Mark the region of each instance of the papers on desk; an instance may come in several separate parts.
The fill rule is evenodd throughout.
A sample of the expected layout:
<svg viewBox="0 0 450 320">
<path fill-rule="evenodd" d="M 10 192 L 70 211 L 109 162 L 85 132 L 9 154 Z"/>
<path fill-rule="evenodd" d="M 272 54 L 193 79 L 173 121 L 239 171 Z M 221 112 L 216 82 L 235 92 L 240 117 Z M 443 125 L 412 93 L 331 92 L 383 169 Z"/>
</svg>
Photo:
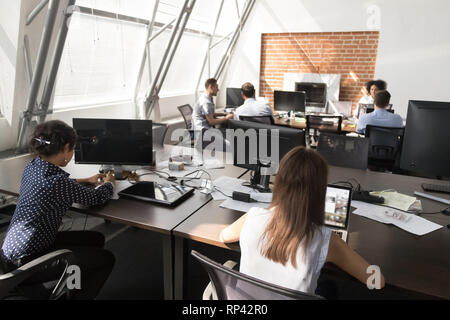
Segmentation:
<svg viewBox="0 0 450 320">
<path fill-rule="evenodd" d="M 409 211 L 412 205 L 416 203 L 416 198 L 396 192 L 388 191 L 382 191 L 380 192 L 372 192 L 369 194 L 373 195 L 383 197 L 385 201 L 384 200 L 384 205 L 391 207 L 392 207 L 405 211 Z"/>
<path fill-rule="evenodd" d="M 220 206 L 220 207 L 229 209 L 243 212 L 247 212 L 252 208 L 254 207 L 267 208 L 270 206 L 270 203 L 254 202 L 250 203 L 239 201 L 238 201 L 231 199 L 226 199 Z"/>
<path fill-rule="evenodd" d="M 357 209 L 352 213 L 386 224 L 392 224 L 408 232 L 421 236 L 439 229 L 443 227 L 442 226 L 415 215 L 407 213 L 394 209 L 358 201 L 352 201 L 352 206 Z"/>
</svg>

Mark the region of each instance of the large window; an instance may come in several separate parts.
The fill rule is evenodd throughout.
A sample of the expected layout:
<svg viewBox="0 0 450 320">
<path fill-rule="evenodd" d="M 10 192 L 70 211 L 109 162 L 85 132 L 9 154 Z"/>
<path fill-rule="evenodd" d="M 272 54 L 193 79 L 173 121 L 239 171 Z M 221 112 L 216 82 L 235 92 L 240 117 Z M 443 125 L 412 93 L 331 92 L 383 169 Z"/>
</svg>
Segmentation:
<svg viewBox="0 0 450 320">
<path fill-rule="evenodd" d="M 56 82 L 54 109 L 100 104 L 133 99 L 141 60 L 144 49 L 148 25 L 153 15 L 154 0 L 77 0 L 76 5 L 84 8 L 81 12 L 75 12 L 71 20 L 69 31 Z M 209 42 L 209 36 L 213 31 L 216 17 L 221 1 L 197 0 L 183 36 L 159 96 L 193 94 L 198 80 Z M 221 17 L 217 28 L 213 44 L 233 31 L 238 21 L 235 1 L 225 0 Z M 156 26 L 154 33 L 162 26 L 177 17 L 184 0 L 161 0 L 156 15 Z M 156 74 L 172 31 L 168 29 L 152 42 L 150 46 L 151 73 L 152 77 Z M 227 41 L 223 41 L 211 51 L 211 62 L 203 74 L 206 78 L 208 69 L 214 72 L 226 48 Z M 148 64 L 146 65 L 140 89 L 141 95 L 150 85 Z M 124 15 L 140 19 L 136 22 L 125 21 L 117 15 Z M 104 17 L 93 14 L 95 9 L 110 13 L 110 17 Z M 243 9 L 245 0 L 239 0 L 239 9 Z M 92 8 L 91 14 L 86 8 Z"/>
</svg>

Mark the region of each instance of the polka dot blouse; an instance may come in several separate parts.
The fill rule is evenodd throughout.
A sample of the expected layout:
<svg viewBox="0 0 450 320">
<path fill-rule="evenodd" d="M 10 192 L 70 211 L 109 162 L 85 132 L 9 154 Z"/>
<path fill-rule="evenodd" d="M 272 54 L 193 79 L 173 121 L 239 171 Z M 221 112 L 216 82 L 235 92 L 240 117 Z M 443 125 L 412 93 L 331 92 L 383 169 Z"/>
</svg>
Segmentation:
<svg viewBox="0 0 450 320">
<path fill-rule="evenodd" d="M 75 179 L 70 179 L 68 174 L 60 168 L 38 157 L 29 162 L 24 170 L 17 206 L 11 221 L 2 249 L 4 258 L 14 263 L 25 257 L 42 253 L 50 249 L 54 242 L 59 228 L 62 222 L 62 217 L 74 202 L 85 205 L 96 205 L 103 204 L 113 196 L 113 187 L 111 183 L 106 183 L 95 189 L 89 188 L 77 183 Z"/>
</svg>

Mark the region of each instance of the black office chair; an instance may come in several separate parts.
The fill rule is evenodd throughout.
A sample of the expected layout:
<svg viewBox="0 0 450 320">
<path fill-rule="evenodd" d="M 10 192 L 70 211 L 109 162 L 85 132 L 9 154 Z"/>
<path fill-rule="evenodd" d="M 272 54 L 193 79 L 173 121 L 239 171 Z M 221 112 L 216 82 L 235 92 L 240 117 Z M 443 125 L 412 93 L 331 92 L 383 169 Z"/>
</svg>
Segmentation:
<svg viewBox="0 0 450 320">
<path fill-rule="evenodd" d="M 153 145 L 163 146 L 164 144 L 165 137 L 168 129 L 168 124 L 160 123 L 153 123 L 152 126 L 152 135 Z"/>
<path fill-rule="evenodd" d="M 193 129 L 192 120 L 193 108 L 188 104 L 184 104 L 186 105 L 179 106 L 177 107 L 181 114 L 184 120 L 186 127 L 186 128 L 189 133 L 191 143 L 191 147 L 194 147 L 195 143 L 196 135 Z"/>
<path fill-rule="evenodd" d="M 319 141 L 318 143 L 317 150 L 327 161 L 329 165 L 344 167 L 366 170 L 368 165 L 369 139 L 364 138 L 347 136 L 328 133 L 322 133 L 319 137 Z"/>
<path fill-rule="evenodd" d="M 74 260 L 73 252 L 69 250 L 63 249 L 49 253 L 30 262 L 12 271 L 5 273 L 3 267 L 0 263 L 2 276 L 0 274 L 0 299 L 5 300 L 59 300 L 72 298 L 71 292 L 66 286 L 69 275 L 66 271 Z M 23 283 L 37 274 L 45 271 L 45 269 L 50 267 L 55 263 L 64 264 L 65 268 L 60 278 L 56 283 L 46 284 L 37 284 L 29 285 Z"/>
<path fill-rule="evenodd" d="M 332 133 L 341 134 L 342 128 L 342 123 L 343 117 L 339 115 L 331 115 L 327 116 L 323 115 L 306 115 L 306 124 L 307 142 L 312 148 L 316 147 L 318 138 L 322 132 L 327 132 Z"/>
<path fill-rule="evenodd" d="M 272 116 L 268 115 L 269 116 L 239 116 L 239 120 L 246 121 L 255 122 L 265 124 L 274 125 L 274 120 Z"/>
<path fill-rule="evenodd" d="M 381 170 L 387 170 L 392 171 L 399 167 L 404 133 L 404 128 L 393 128 L 378 126 L 366 125 L 365 136 L 370 141 L 368 159 L 370 169 Z"/>
<path fill-rule="evenodd" d="M 275 285 L 249 276 L 232 269 L 226 267 L 216 262 L 193 250 L 191 253 L 201 264 L 207 272 L 210 279 L 217 299 L 220 300 L 323 300 L 323 298 L 315 295 L 307 294 Z"/>
</svg>

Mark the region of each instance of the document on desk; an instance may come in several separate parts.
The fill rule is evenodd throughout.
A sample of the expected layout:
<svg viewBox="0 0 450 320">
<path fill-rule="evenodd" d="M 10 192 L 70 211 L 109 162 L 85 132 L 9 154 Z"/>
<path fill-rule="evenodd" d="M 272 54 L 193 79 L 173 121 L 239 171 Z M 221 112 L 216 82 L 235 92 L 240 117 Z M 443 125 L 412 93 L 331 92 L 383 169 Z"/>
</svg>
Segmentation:
<svg viewBox="0 0 450 320">
<path fill-rule="evenodd" d="M 215 191 L 211 194 L 214 200 L 226 200 L 232 197 L 233 191 L 237 191 L 247 193 L 255 192 L 250 188 L 241 185 L 245 182 L 245 180 L 224 176 L 222 176 L 213 181 L 214 188 L 221 191 Z"/>
<path fill-rule="evenodd" d="M 245 181 L 245 180 L 224 176 L 222 176 L 214 180 L 213 184 L 216 190 L 221 190 L 219 191 L 215 191 L 211 194 L 214 200 L 226 200 L 231 198 L 234 191 L 249 193 L 251 198 L 256 201 L 261 202 L 265 202 L 270 203 L 272 200 L 272 193 L 261 193 L 251 188 L 242 185 Z"/>
<path fill-rule="evenodd" d="M 417 199 L 413 197 L 403 194 L 397 192 L 387 191 L 382 191 L 378 192 L 372 192 L 369 194 L 373 195 L 383 197 L 385 201 L 384 200 L 384 205 L 396 208 L 405 211 L 409 211 L 411 206 L 414 204 Z"/>
<path fill-rule="evenodd" d="M 254 202 L 249 203 L 240 201 L 238 201 L 231 199 L 226 199 L 220 206 L 220 207 L 243 212 L 248 212 L 251 208 L 255 207 L 264 208 L 268 208 L 270 205 L 270 203 Z"/>
<path fill-rule="evenodd" d="M 394 209 L 381 206 L 358 201 L 352 201 L 352 206 L 357 209 L 352 213 L 386 224 L 392 224 L 408 232 L 421 236 L 439 229 L 443 227 L 442 226 L 415 215 L 407 213 Z"/>
</svg>

